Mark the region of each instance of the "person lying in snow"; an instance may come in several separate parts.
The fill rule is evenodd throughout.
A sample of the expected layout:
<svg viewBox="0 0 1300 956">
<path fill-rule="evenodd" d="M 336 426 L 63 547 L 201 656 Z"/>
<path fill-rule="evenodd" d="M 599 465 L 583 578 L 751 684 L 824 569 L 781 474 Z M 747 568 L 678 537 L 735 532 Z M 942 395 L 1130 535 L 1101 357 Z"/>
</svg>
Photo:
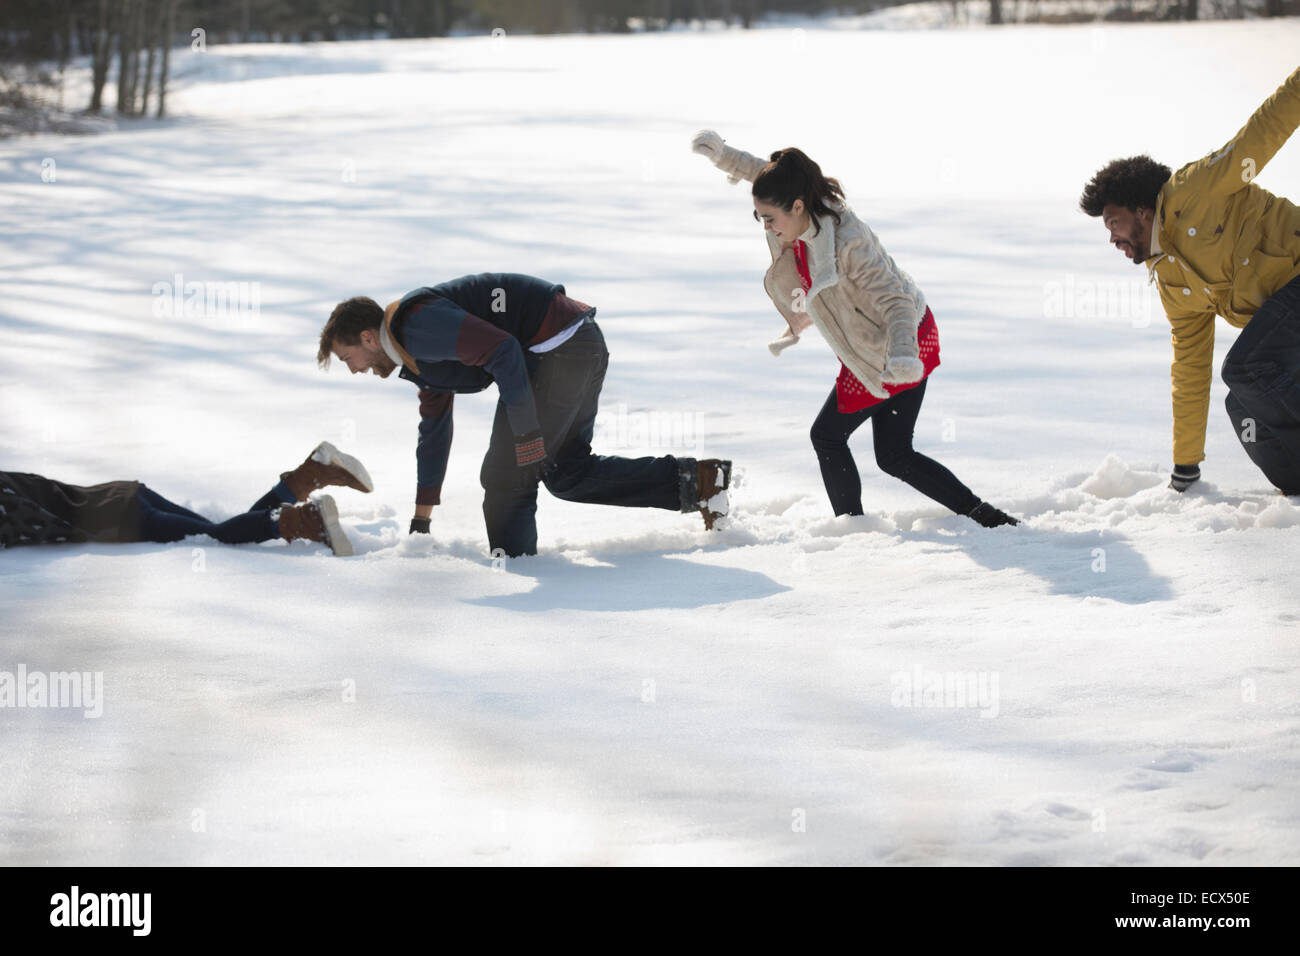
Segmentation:
<svg viewBox="0 0 1300 956">
<path fill-rule="evenodd" d="M 839 376 L 812 427 L 811 438 L 835 515 L 863 515 L 860 478 L 847 439 L 870 418 L 878 467 L 955 512 L 988 527 L 1018 523 L 1016 519 L 980 499 L 941 464 L 915 451 L 911 442 L 929 375 L 939 363 L 938 333 L 934 318 L 915 282 L 890 258 L 873 232 L 848 207 L 838 181 L 824 176 L 819 166 L 796 147 L 778 150 L 766 161 L 726 144 L 716 131 L 706 130 L 695 135 L 691 147 L 728 175 L 733 184 L 742 179 L 752 183 L 753 216 L 764 225 L 772 263 L 764 279 L 765 289 L 788 324 L 784 334 L 768 346 L 775 356 L 798 341 L 800 333 L 815 324 L 841 362 Z"/>
<path fill-rule="evenodd" d="M 352 555 L 352 548 L 339 523 L 336 506 L 329 494 L 308 500 L 309 492 L 331 485 L 351 487 L 367 493 L 373 490 L 371 479 L 359 461 L 323 441 L 298 468 L 280 475 L 280 481 L 245 513 L 219 523 L 211 521 L 168 500 L 138 481 L 115 481 L 81 487 L 29 473 L 0 472 L 0 547 L 68 542 L 174 542 L 190 535 L 207 535 L 229 545 L 274 539 L 323 541 L 337 555 Z"/>
<path fill-rule="evenodd" d="M 593 454 L 591 445 L 609 354 L 593 308 L 566 296 L 564 286 L 523 274 L 482 273 L 414 290 L 385 307 L 361 295 L 337 304 L 320 334 L 318 363 L 324 370 L 335 356 L 354 374 L 369 371 L 385 379 L 393 373 L 418 386 L 420 420 L 417 447 L 417 487 L 410 533 L 429 533 L 432 508 L 440 503 L 452 437 L 453 395 L 481 392 L 495 381 L 499 396 L 490 442 L 480 472 L 489 549 L 512 557 L 537 552 L 536 506 L 539 481 L 555 496 L 568 501 L 702 513 L 707 530 L 724 511 L 731 461 L 668 456 L 631 459 Z"/>
<path fill-rule="evenodd" d="M 1088 216 L 1101 218 L 1110 243 L 1136 264 L 1145 264 L 1157 287 L 1172 330 L 1172 487 L 1181 493 L 1200 478 L 1209 408 L 1216 314 L 1242 331 L 1224 359 L 1220 375 L 1229 388 L 1225 403 L 1232 427 L 1249 458 L 1284 495 L 1300 495 L 1300 277 L 1300 208 L 1253 183 L 1253 179 L 1300 125 L 1300 72 L 1297 68 L 1224 147 L 1173 172 L 1147 155 L 1114 160 L 1095 174 L 1083 192 L 1079 206 Z"/>
</svg>

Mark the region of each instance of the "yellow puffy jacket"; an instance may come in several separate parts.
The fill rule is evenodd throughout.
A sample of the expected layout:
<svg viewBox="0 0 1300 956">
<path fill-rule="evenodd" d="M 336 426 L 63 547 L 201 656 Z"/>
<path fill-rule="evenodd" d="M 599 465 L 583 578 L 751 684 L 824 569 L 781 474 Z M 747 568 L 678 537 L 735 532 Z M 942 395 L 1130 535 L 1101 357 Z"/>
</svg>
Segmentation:
<svg viewBox="0 0 1300 956">
<path fill-rule="evenodd" d="M 1300 208 L 1254 184 L 1252 180 L 1300 125 L 1300 72 L 1297 68 L 1224 148 L 1179 169 L 1162 187 L 1156 204 L 1151 257 L 1147 262 L 1172 328 L 1173 463 L 1194 464 L 1203 460 L 1212 370 L 1215 314 L 1222 316 L 1235 328 L 1243 328 L 1266 299 L 1300 273 Z"/>
</svg>

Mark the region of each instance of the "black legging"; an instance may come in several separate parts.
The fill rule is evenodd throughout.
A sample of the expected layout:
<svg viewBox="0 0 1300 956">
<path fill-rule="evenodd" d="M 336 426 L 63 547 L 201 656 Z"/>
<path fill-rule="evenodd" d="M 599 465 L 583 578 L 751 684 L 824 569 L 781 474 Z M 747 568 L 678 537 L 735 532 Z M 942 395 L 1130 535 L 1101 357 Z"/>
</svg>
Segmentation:
<svg viewBox="0 0 1300 956">
<path fill-rule="evenodd" d="M 838 412 L 836 389 L 832 390 L 811 429 L 811 439 L 817 454 L 825 486 L 836 515 L 863 515 L 860 477 L 848 445 L 849 436 L 868 419 L 874 419 L 873 436 L 876 461 L 882 471 L 903 481 L 956 513 L 967 515 L 981 500 L 944 466 L 912 449 L 913 432 L 928 381 L 855 413 Z"/>
</svg>

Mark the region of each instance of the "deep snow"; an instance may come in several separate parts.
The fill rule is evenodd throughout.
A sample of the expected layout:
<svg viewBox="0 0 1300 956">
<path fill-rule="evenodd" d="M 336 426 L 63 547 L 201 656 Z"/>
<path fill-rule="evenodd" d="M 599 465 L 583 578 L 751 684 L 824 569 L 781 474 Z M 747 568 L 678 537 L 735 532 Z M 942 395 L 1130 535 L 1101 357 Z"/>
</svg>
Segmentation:
<svg viewBox="0 0 1300 956">
<path fill-rule="evenodd" d="M 1168 327 L 1144 278 L 1074 206 L 1083 183 L 1107 159 L 1147 150 L 1175 167 L 1223 144 L 1295 66 L 1300 22 L 933 32 L 801 31 L 227 47 L 180 55 L 172 118 L 89 138 L 35 137 L 0 143 L 0 462 L 82 483 L 129 476 L 216 516 L 237 512 L 324 438 L 367 463 L 377 491 L 334 494 L 359 556 L 340 560 L 308 544 L 71 546 L 0 552 L 0 670 L 103 672 L 103 717 L 68 709 L 0 709 L 0 861 L 7 863 L 352 862 L 1281 864 L 1297 861 L 1297 503 L 1273 492 L 1235 444 L 1215 381 L 1203 482 L 1183 497 L 1169 490 Z M 451 466 L 431 539 L 408 539 L 417 409 L 411 386 L 315 369 L 316 336 L 333 303 L 355 293 L 386 299 L 447 277 L 484 269 L 535 272 L 597 306 L 612 355 L 597 451 L 729 456 L 744 473 L 725 531 L 705 535 L 698 517 L 572 505 L 541 496 L 541 556 L 500 566 L 485 554 L 477 477 L 496 394 L 458 398 Z M 867 516 L 832 519 L 806 434 L 838 367 L 814 333 L 776 359 L 765 348 L 782 326 L 759 281 L 768 256 L 745 194 L 688 148 L 703 126 L 756 153 L 797 143 L 844 183 L 851 202 L 928 294 L 943 348 L 918 426 L 916 444 L 1025 524 L 986 532 L 877 472 L 866 428 L 855 439 Z M 257 283 L 258 315 L 157 316 L 154 286 L 181 281 Z M 1291 142 L 1260 175 L 1261 186 L 1300 198 L 1300 142 Z M 974 675 L 985 696 L 957 708 L 917 690 L 934 676 Z M 1219 322 L 1219 360 L 1236 334 Z"/>
</svg>

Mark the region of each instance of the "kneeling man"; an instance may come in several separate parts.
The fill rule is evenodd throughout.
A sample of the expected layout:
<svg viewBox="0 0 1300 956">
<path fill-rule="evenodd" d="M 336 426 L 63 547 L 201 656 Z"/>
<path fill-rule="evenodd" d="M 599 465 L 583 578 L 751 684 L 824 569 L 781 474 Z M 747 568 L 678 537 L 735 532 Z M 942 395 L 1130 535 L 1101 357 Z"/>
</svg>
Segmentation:
<svg viewBox="0 0 1300 956">
<path fill-rule="evenodd" d="M 452 437 L 453 395 L 480 392 L 495 382 L 500 396 L 490 442 L 480 473 L 489 547 L 511 556 L 537 553 L 536 506 L 539 481 L 555 496 L 569 501 L 703 513 L 706 529 L 724 512 L 732 462 L 667 456 L 632 459 L 594 454 L 591 445 L 609 355 L 592 307 L 566 296 L 564 286 L 522 274 L 484 272 L 417 289 L 385 307 L 366 297 L 353 297 L 337 305 L 322 330 L 317 361 L 325 369 L 334 355 L 354 373 L 369 371 L 385 379 L 394 372 L 419 387 L 420 422 L 417 449 L 417 489 L 410 533 L 429 533 L 431 509 L 439 503 Z"/>
</svg>

